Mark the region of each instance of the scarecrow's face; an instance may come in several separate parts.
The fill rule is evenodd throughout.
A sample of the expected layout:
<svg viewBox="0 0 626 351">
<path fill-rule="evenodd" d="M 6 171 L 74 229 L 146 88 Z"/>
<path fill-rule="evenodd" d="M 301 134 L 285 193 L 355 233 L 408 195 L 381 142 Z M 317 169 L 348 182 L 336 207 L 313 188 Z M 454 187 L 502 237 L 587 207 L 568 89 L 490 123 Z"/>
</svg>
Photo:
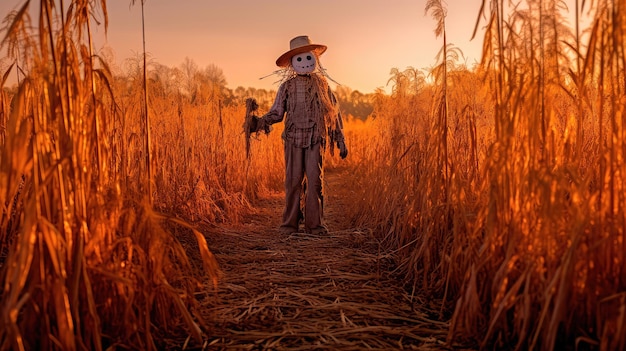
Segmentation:
<svg viewBox="0 0 626 351">
<path fill-rule="evenodd" d="M 296 73 L 301 74 L 307 74 L 312 72 L 316 69 L 317 63 L 316 56 L 311 52 L 306 52 L 293 56 L 291 60 L 292 66 L 296 72 Z"/>
</svg>

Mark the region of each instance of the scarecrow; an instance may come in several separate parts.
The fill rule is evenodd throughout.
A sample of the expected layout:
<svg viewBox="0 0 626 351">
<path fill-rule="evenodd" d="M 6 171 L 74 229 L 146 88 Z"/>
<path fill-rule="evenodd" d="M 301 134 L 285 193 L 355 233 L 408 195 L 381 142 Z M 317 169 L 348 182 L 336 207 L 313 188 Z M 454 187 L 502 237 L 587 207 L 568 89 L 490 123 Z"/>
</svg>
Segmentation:
<svg viewBox="0 0 626 351">
<path fill-rule="evenodd" d="M 281 67 L 284 77 L 277 93 L 274 103 L 269 112 L 260 117 L 251 114 L 258 106 L 254 100 L 248 99 L 244 131 L 249 139 L 250 134 L 262 131 L 268 133 L 272 124 L 284 121 L 284 131 L 282 135 L 285 161 L 285 208 L 283 214 L 283 221 L 279 229 L 284 234 L 298 232 L 300 219 L 304 220 L 305 232 L 312 234 L 326 234 L 328 231 L 323 221 L 323 201 L 322 182 L 323 172 L 322 155 L 328 143 L 332 155 L 336 143 L 341 158 L 345 159 L 348 153 L 344 138 L 342 118 L 334 95 L 329 87 L 324 70 L 319 63 L 319 58 L 327 49 L 326 45 L 313 44 L 308 36 L 298 36 L 290 41 L 290 50 L 280 56 L 276 61 L 277 66 Z M 300 208 L 302 194 L 304 197 L 304 210 Z"/>
</svg>

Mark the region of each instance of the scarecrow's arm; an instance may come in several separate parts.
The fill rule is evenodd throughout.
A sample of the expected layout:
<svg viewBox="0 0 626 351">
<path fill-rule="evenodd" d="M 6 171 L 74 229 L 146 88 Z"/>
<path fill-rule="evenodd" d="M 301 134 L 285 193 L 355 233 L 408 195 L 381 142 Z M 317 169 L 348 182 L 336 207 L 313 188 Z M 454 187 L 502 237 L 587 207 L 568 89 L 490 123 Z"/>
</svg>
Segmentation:
<svg viewBox="0 0 626 351">
<path fill-rule="evenodd" d="M 337 144 L 345 142 L 345 139 L 343 131 L 343 125 L 342 116 L 341 112 L 338 112 L 336 123 L 336 125 L 333 131 L 334 135 L 333 136 L 333 141 L 334 139 L 337 143 Z"/>
<path fill-rule="evenodd" d="M 287 97 L 285 85 L 284 84 L 279 87 L 274 103 L 270 109 L 261 119 L 265 125 L 271 125 L 283 121 L 284 116 L 286 108 L 286 97 Z"/>
</svg>

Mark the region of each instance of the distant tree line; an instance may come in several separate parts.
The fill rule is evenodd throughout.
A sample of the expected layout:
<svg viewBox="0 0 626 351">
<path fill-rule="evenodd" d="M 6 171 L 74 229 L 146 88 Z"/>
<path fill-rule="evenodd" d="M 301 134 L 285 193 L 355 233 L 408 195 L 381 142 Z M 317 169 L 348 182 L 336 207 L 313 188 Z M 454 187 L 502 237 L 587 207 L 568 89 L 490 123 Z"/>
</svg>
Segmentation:
<svg viewBox="0 0 626 351">
<path fill-rule="evenodd" d="M 341 110 L 344 115 L 364 120 L 373 113 L 373 98 L 374 94 L 364 94 L 358 91 L 354 91 L 347 87 L 343 86 L 338 86 L 334 92 L 339 104 Z M 223 89 L 223 93 L 224 103 L 229 104 L 235 104 L 242 103 L 246 98 L 251 97 L 255 98 L 259 104 L 261 111 L 269 110 L 274 101 L 276 90 L 270 90 L 251 88 L 252 87 L 245 88 L 240 86 L 233 90 L 226 88 Z"/>
</svg>

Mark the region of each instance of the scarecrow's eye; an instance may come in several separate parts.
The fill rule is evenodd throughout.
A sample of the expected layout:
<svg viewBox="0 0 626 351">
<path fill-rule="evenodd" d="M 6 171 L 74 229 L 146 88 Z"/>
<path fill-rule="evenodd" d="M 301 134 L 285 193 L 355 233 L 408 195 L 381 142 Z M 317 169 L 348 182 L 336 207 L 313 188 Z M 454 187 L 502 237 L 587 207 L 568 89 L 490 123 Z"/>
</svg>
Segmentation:
<svg viewBox="0 0 626 351">
<path fill-rule="evenodd" d="M 312 59 L 312 56 L 311 55 L 307 55 L 307 60 L 311 61 L 310 60 Z"/>
<path fill-rule="evenodd" d="M 302 58 L 301 57 L 297 57 L 297 61 L 300 62 L 302 61 Z"/>
</svg>

